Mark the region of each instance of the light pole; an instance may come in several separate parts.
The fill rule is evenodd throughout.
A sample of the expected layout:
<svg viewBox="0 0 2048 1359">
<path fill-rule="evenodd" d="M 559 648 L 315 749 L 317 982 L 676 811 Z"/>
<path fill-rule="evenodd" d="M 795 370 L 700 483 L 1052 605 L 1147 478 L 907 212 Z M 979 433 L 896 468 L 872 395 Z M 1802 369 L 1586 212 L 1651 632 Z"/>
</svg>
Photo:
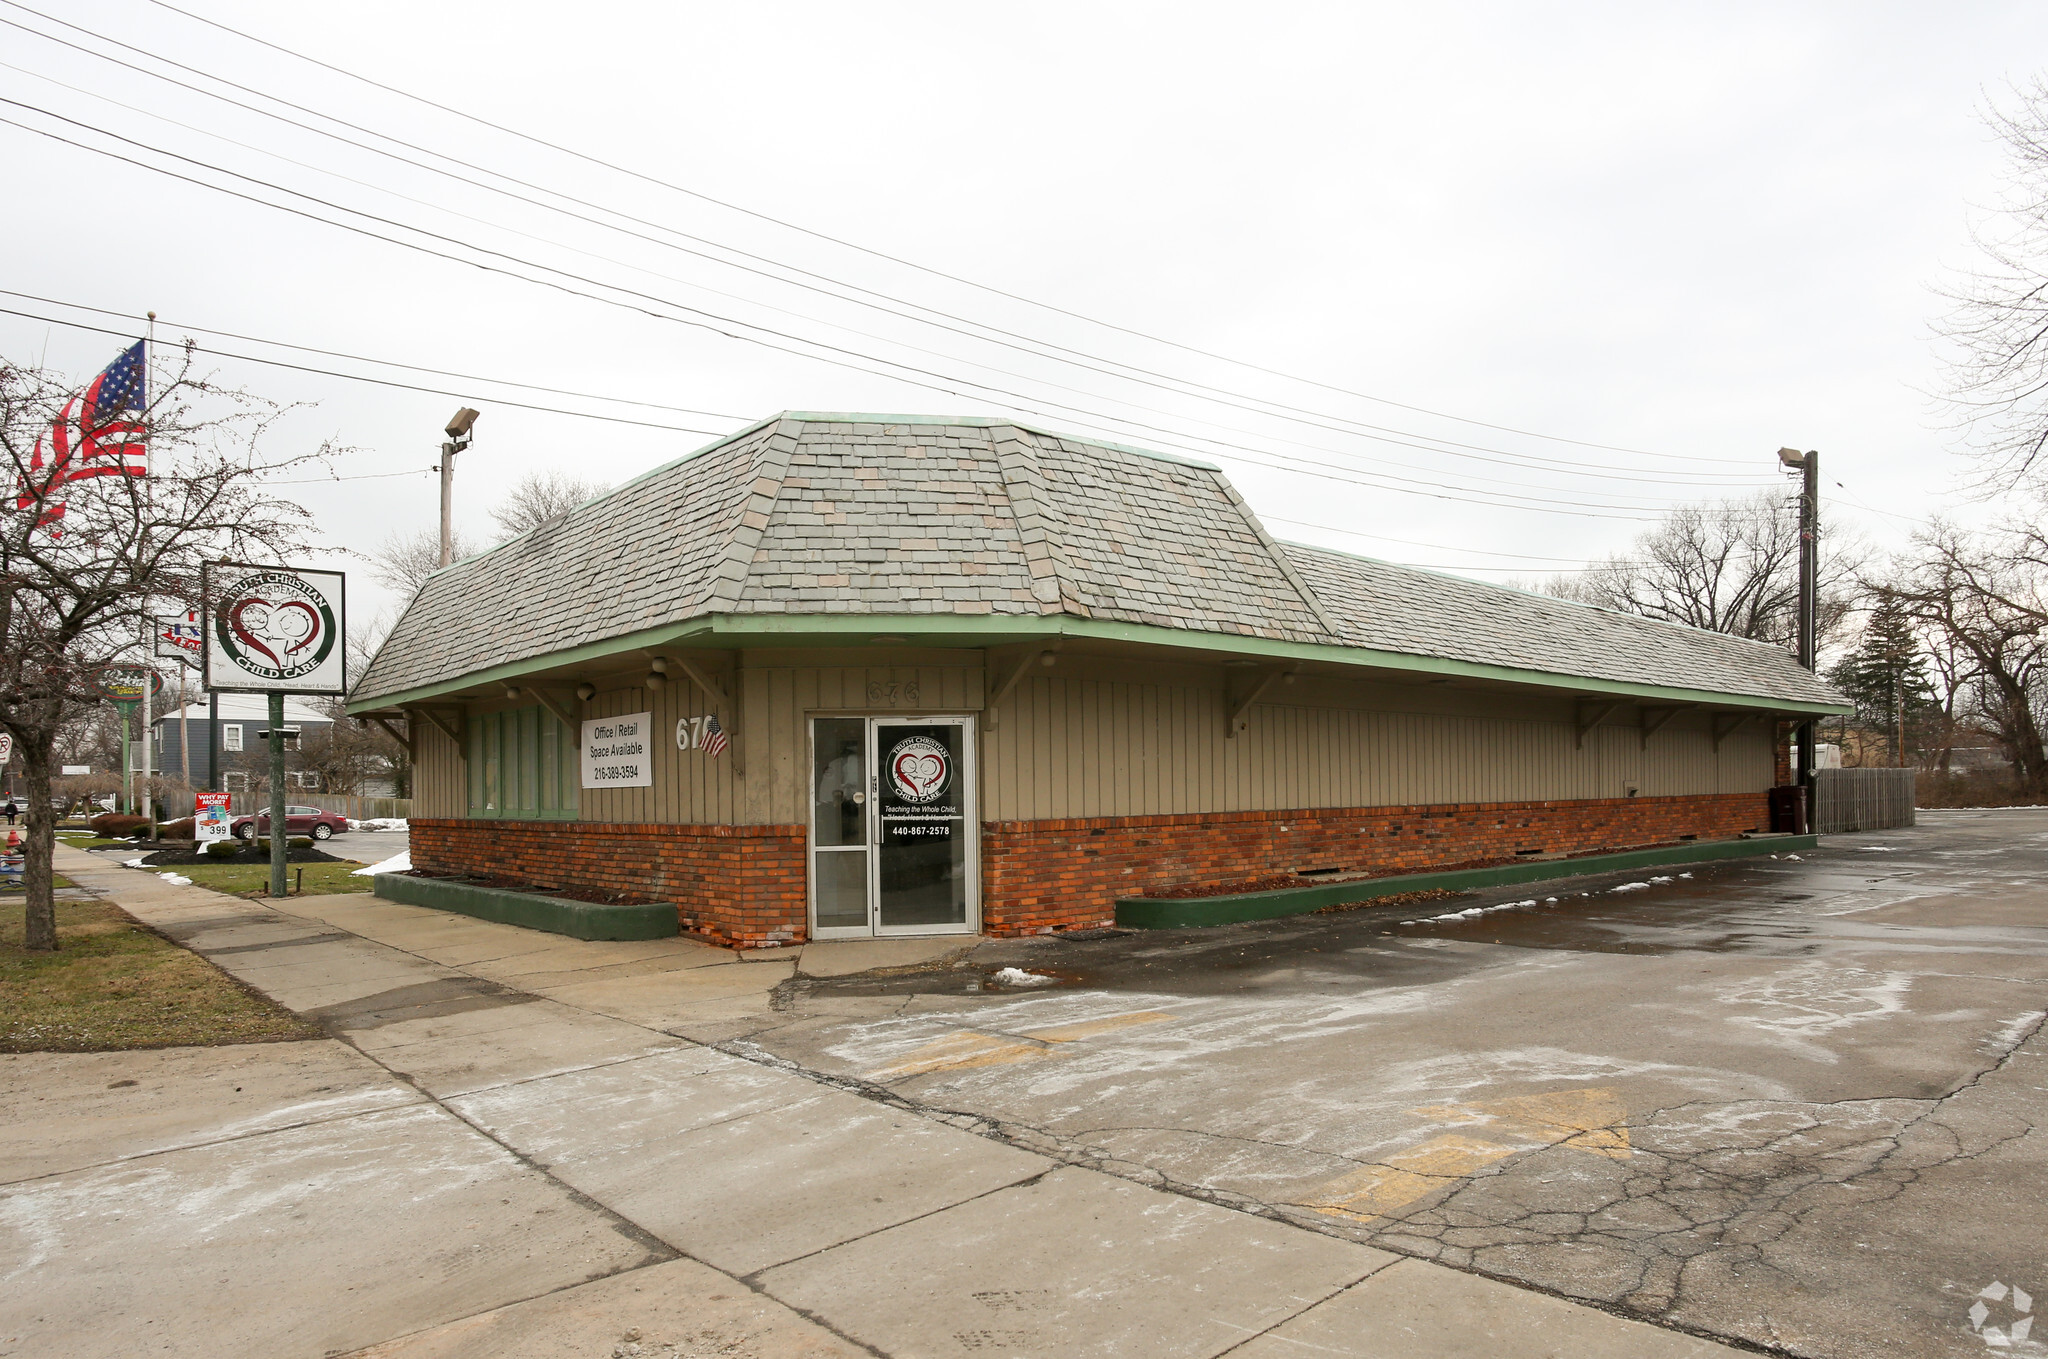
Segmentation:
<svg viewBox="0 0 2048 1359">
<path fill-rule="evenodd" d="M 459 409 L 444 428 L 449 440 L 441 445 L 439 567 L 451 565 L 453 558 L 452 505 L 452 486 L 455 454 L 471 445 L 473 424 L 481 412 L 465 406 Z"/>
<path fill-rule="evenodd" d="M 1781 448 L 1777 454 L 1784 467 L 1802 472 L 1799 532 L 1798 662 L 1810 671 L 1817 670 L 1817 647 L 1816 628 L 1819 520 L 1818 508 L 1819 482 L 1817 451 Z M 1811 718 L 1797 728 L 1798 752 L 1795 782 L 1806 790 L 1808 826 L 1814 815 L 1815 726 Z"/>
</svg>

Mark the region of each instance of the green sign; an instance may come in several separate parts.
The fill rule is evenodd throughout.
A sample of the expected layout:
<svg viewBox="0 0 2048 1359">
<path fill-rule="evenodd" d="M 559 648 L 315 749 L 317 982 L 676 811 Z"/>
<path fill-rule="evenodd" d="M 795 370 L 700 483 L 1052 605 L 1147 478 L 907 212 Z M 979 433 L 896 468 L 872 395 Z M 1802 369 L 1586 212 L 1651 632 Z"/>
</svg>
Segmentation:
<svg viewBox="0 0 2048 1359">
<path fill-rule="evenodd" d="M 101 693 L 117 703 L 134 704 L 142 702 L 145 696 L 157 696 L 163 692 L 165 685 L 161 676 L 143 666 L 107 666 L 101 673 L 98 684 Z"/>
</svg>

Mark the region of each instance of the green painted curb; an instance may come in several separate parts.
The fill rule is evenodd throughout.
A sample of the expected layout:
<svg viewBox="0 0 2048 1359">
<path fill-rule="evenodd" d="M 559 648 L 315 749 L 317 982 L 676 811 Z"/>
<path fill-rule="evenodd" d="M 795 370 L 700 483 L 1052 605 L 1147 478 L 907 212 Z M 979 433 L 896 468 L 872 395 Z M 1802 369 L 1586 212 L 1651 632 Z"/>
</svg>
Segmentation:
<svg viewBox="0 0 2048 1359">
<path fill-rule="evenodd" d="M 1818 836 L 1776 835 L 1753 839 L 1708 842 L 1571 859 L 1552 859 L 1487 868 L 1412 874 L 1205 898 L 1122 898 L 1115 902 L 1115 924 L 1126 929 L 1167 929 L 1202 927 L 1312 912 L 1328 906 L 1426 890 L 1460 890 L 1589 875 L 1639 867 L 1676 865 L 1816 849 Z"/>
<path fill-rule="evenodd" d="M 679 913 L 672 903 L 608 905 L 494 888 L 451 880 L 387 873 L 372 878 L 376 897 L 564 935 L 585 940 L 640 940 L 676 936 L 679 932 Z"/>
</svg>

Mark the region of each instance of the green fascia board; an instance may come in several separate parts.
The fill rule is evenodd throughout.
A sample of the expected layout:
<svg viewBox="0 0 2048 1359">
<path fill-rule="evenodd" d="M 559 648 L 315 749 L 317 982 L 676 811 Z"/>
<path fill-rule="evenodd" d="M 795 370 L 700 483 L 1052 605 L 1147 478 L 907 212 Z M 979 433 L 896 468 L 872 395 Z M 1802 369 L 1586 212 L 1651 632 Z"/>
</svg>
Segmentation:
<svg viewBox="0 0 2048 1359">
<path fill-rule="evenodd" d="M 1146 929 L 1196 928 L 1309 913 L 1332 906 L 1427 890 L 1461 891 L 1529 882 L 1558 880 L 1647 867 L 1675 866 L 1816 849 L 1818 836 L 1774 835 L 1740 840 L 1703 842 L 1666 848 L 1629 851 L 1572 859 L 1552 859 L 1487 868 L 1411 874 L 1205 898 L 1119 898 L 1115 903 L 1115 924 L 1121 928 Z"/>
<path fill-rule="evenodd" d="M 1298 662 L 1314 662 L 1452 678 L 1470 678 L 1579 695 L 1792 714 L 1828 715 L 1853 713 L 1851 705 L 1615 681 L 1334 644 L 1298 642 L 1233 633 L 1182 629 L 1066 615 L 984 614 L 778 614 L 709 615 L 545 655 L 523 659 L 399 693 L 352 700 L 347 711 L 358 714 L 426 702 L 478 686 L 514 680 L 544 670 L 595 662 L 630 652 L 673 645 L 725 648 L 753 645 L 852 645 L 881 634 L 954 646 L 984 646 L 1072 637 Z"/>
<path fill-rule="evenodd" d="M 494 888 L 454 880 L 388 873 L 373 875 L 373 894 L 391 901 L 459 913 L 478 918 L 588 940 L 641 940 L 671 937 L 680 933 L 678 909 L 674 903 L 604 904 Z"/>
</svg>

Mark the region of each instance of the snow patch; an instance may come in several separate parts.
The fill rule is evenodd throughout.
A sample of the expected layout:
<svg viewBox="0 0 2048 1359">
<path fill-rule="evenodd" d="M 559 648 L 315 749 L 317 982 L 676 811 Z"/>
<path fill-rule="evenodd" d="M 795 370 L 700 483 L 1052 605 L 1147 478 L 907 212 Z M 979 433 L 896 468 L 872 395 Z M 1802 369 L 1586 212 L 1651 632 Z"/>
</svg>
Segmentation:
<svg viewBox="0 0 2048 1359">
<path fill-rule="evenodd" d="M 993 974 L 993 979 L 999 983 L 1009 986 L 1024 987 L 1047 985 L 1057 981 L 1056 977 L 1034 973 L 1013 966 L 1000 969 Z"/>
<path fill-rule="evenodd" d="M 166 872 L 159 875 L 161 880 L 172 885 L 179 886 L 192 885 L 192 879 L 174 872 Z"/>
<path fill-rule="evenodd" d="M 379 832 L 394 831 L 407 831 L 409 826 L 406 818 L 369 818 L 361 820 L 348 820 L 349 831 Z"/>
<path fill-rule="evenodd" d="M 397 873 L 410 871 L 411 867 L 408 849 L 380 862 L 353 871 L 350 876 L 373 876 L 380 873 Z"/>
<path fill-rule="evenodd" d="M 1607 890 L 1611 893 L 1624 893 L 1639 890 L 1646 890 L 1652 885 L 1648 882 L 1631 882 L 1618 885 Z"/>
<path fill-rule="evenodd" d="M 145 867 L 145 856 L 137 856 L 120 861 L 123 867 L 137 868 Z"/>
</svg>

